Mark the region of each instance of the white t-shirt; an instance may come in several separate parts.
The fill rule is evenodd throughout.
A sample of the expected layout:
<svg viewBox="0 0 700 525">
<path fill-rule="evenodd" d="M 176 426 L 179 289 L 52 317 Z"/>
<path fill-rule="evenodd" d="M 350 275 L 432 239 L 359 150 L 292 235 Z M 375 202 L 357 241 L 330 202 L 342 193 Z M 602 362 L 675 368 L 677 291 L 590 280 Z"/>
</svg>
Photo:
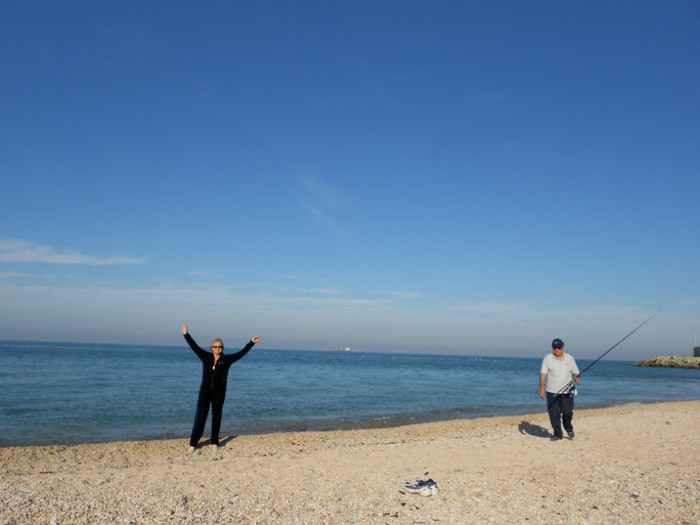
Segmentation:
<svg viewBox="0 0 700 525">
<path fill-rule="evenodd" d="M 559 359 L 553 354 L 548 354 L 543 360 L 541 370 L 541 374 L 546 374 L 546 391 L 552 393 L 558 393 L 568 385 L 572 381 L 573 376 L 580 373 L 574 358 L 565 352 L 563 358 Z"/>
</svg>

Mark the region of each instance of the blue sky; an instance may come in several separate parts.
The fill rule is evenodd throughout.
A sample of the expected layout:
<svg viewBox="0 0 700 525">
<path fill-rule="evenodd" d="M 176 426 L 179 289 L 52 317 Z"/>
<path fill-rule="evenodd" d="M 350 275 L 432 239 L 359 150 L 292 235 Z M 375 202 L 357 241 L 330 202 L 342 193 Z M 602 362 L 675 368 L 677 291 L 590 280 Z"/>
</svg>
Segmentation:
<svg viewBox="0 0 700 525">
<path fill-rule="evenodd" d="M 266 348 L 318 349 L 346 345 L 358 350 L 540 356 L 558 336 L 574 356 L 596 357 L 658 309 L 663 312 L 609 356 L 623 359 L 692 352 L 694 334 L 700 330 L 700 175 L 700 8 L 696 2 L 320 2 L 4 2 L 0 19 L 0 339 L 181 344 L 181 322 L 202 342 L 219 335 L 232 347 L 259 333 Z"/>
</svg>

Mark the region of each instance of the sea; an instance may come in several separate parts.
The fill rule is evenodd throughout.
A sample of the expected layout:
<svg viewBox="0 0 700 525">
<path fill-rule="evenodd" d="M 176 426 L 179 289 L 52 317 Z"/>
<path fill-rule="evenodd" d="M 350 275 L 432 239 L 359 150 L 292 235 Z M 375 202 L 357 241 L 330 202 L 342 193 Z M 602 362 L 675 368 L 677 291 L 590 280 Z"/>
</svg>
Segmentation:
<svg viewBox="0 0 700 525">
<path fill-rule="evenodd" d="M 542 358 L 528 358 L 321 351 L 276 350 L 255 348 L 230 369 L 221 435 L 228 436 L 303 431 L 392 427 L 415 423 L 546 412 L 545 401 L 539 398 L 539 372 Z M 201 362 L 186 345 L 168 346 L 0 341 L 0 447 L 39 445 L 73 445 L 91 443 L 189 438 L 194 418 L 196 401 L 201 378 Z M 700 370 L 635 367 L 630 361 L 600 360 L 583 375 L 575 402 L 578 409 L 700 399 Z M 581 371 L 593 361 L 577 359 Z M 209 421 L 203 437 L 208 439 Z"/>
</svg>

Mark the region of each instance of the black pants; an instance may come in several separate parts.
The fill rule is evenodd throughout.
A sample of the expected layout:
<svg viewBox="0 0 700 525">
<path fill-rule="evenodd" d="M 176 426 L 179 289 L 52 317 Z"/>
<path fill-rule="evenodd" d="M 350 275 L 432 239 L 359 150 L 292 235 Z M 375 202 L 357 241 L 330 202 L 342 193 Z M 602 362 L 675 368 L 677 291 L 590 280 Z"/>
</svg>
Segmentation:
<svg viewBox="0 0 700 525">
<path fill-rule="evenodd" d="M 215 445 L 219 445 L 219 437 L 225 393 L 211 392 L 200 391 L 195 419 L 190 441 L 190 446 L 196 447 L 203 433 L 210 405 L 212 409 L 211 436 L 211 444 Z"/>
<path fill-rule="evenodd" d="M 573 416 L 574 402 L 573 394 L 558 394 L 547 392 L 546 395 L 549 418 L 555 438 L 562 438 L 562 422 L 565 430 L 569 433 L 573 431 L 572 420 Z"/>
</svg>

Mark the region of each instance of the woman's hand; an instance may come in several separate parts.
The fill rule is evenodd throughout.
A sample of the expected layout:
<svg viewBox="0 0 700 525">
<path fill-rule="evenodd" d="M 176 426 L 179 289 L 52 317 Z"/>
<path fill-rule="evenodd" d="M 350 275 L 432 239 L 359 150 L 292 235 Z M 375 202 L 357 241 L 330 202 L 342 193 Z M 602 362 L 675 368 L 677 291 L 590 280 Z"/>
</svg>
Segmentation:
<svg viewBox="0 0 700 525">
<path fill-rule="evenodd" d="M 256 343 L 260 342 L 261 341 L 261 337 L 260 336 L 256 336 L 251 339 L 251 342 Z"/>
<path fill-rule="evenodd" d="M 183 335 L 189 334 L 188 333 L 188 328 L 186 324 L 184 322 L 182 325 L 182 331 Z"/>
</svg>

